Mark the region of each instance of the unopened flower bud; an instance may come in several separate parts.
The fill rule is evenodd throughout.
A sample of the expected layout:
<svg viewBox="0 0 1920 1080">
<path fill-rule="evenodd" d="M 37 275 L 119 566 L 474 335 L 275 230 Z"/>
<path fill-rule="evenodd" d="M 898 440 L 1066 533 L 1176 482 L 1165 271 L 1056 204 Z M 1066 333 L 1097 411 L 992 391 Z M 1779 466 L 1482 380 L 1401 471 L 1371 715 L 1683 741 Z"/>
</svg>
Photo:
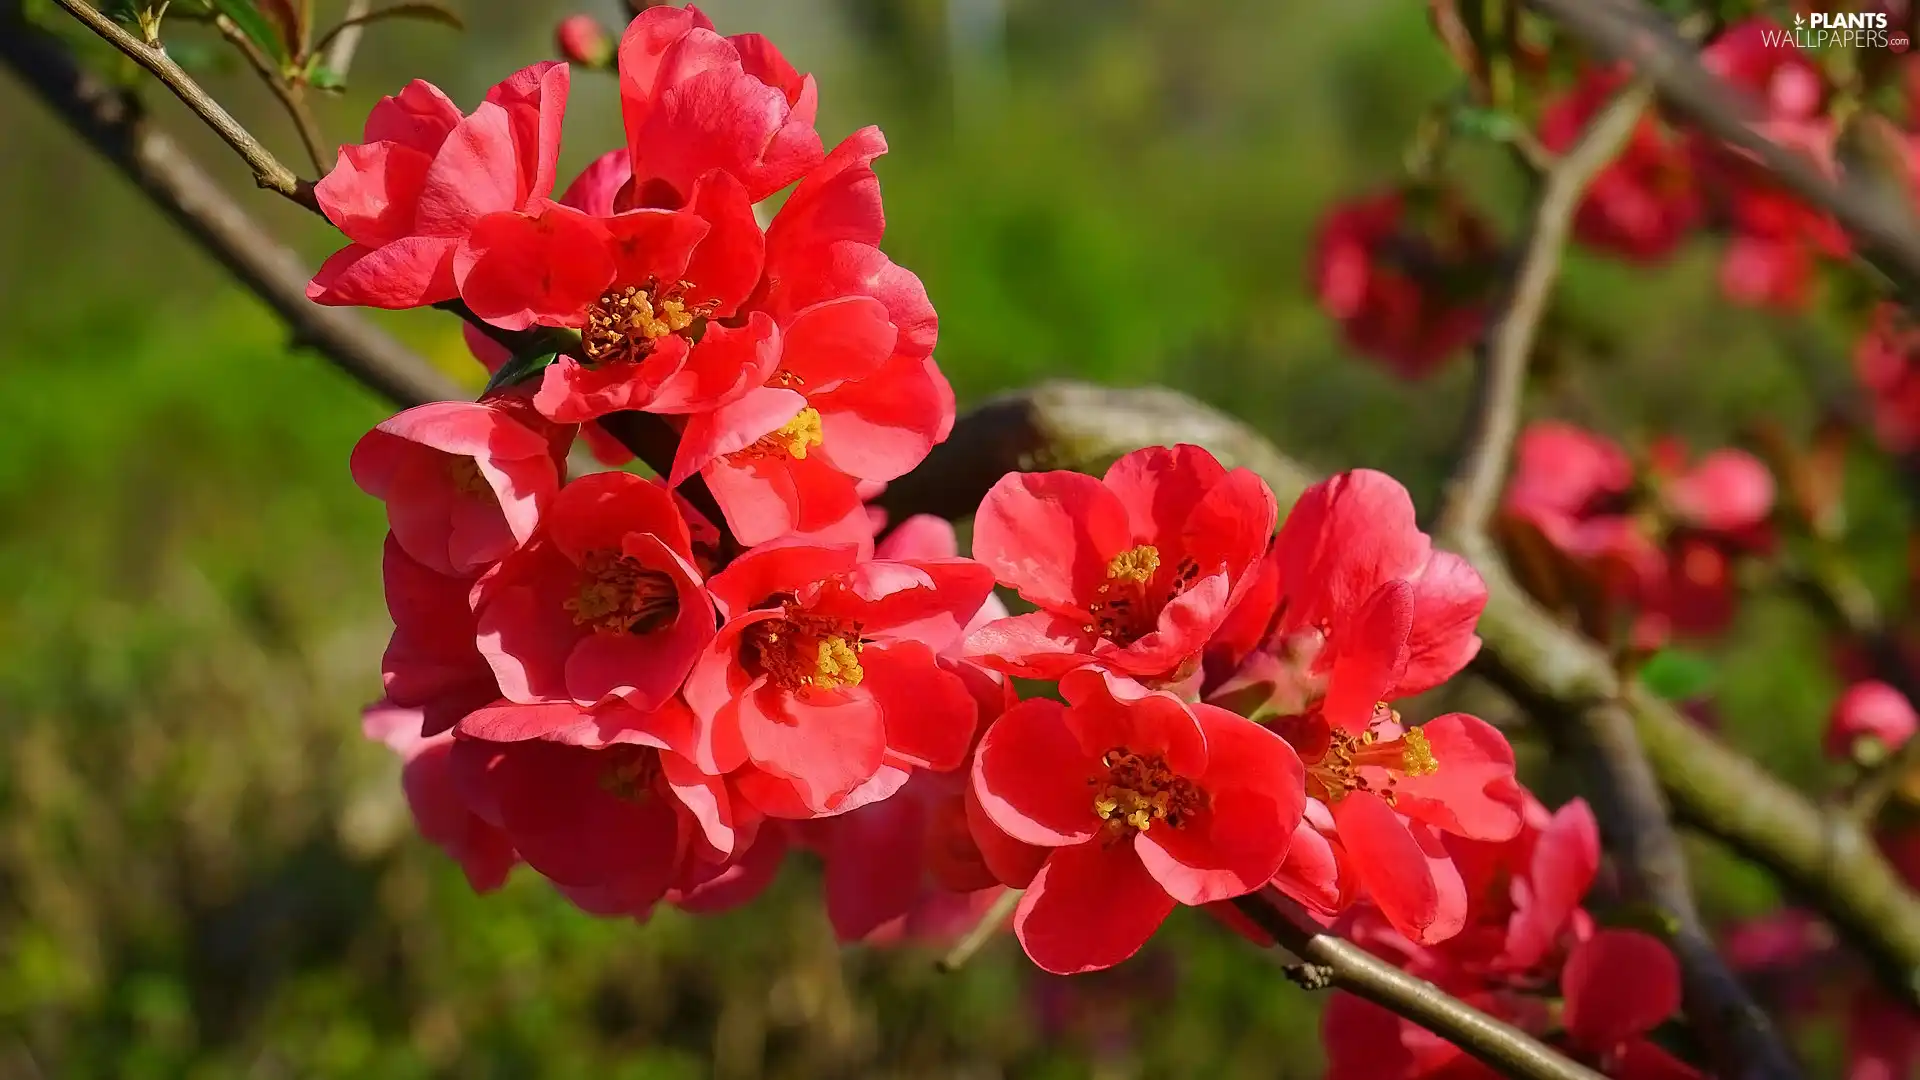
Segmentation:
<svg viewBox="0 0 1920 1080">
<path fill-rule="evenodd" d="M 561 20 L 556 31 L 556 39 L 560 54 L 569 62 L 591 68 L 605 68 L 613 62 L 615 49 L 612 36 L 600 22 L 590 15 L 576 14 Z"/>
<path fill-rule="evenodd" d="M 1913 735 L 1920 722 L 1913 707 L 1899 691 L 1883 682 L 1869 680 L 1857 683 L 1847 689 L 1836 703 L 1830 721 L 1826 739 L 1826 749 L 1831 756 L 1855 761 L 1866 766 L 1876 765 Z"/>
</svg>

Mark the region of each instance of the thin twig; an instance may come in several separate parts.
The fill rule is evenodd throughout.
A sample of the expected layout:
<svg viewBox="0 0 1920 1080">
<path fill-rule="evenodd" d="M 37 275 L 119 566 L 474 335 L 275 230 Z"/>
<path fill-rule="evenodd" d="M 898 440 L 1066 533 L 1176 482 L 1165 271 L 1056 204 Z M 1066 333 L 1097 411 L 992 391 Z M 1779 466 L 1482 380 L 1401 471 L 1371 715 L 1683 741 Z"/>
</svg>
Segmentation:
<svg viewBox="0 0 1920 1080">
<path fill-rule="evenodd" d="M 1327 984 L 1357 995 L 1442 1036 L 1501 1074 L 1523 1080 L 1600 1080 L 1601 1074 L 1571 1060 L 1517 1028 L 1461 1002 L 1433 985 L 1404 971 L 1318 926 L 1292 901 L 1269 886 L 1260 892 L 1236 899 L 1236 906 L 1279 944 L 1306 963 L 1314 985 Z"/>
<path fill-rule="evenodd" d="M 965 934 L 937 964 L 938 971 L 950 974 L 958 971 L 968 963 L 974 955 L 999 933 L 1011 917 L 1023 891 L 1007 888 L 994 902 L 975 925 Z"/>
<path fill-rule="evenodd" d="M 150 47 L 83 0 L 53 0 L 82 23 L 154 75 L 247 162 L 258 184 L 310 209 L 317 208 L 310 184 L 301 180 L 223 108 L 160 48 Z"/>
<path fill-rule="evenodd" d="M 1542 318 L 1557 277 L 1575 213 L 1590 183 L 1615 157 L 1636 126 L 1651 97 L 1651 86 L 1638 82 L 1623 90 L 1594 118 L 1580 138 L 1547 173 L 1522 250 L 1522 256 L 1506 300 L 1481 345 L 1476 372 L 1476 399 L 1466 444 L 1449 483 L 1437 531 L 1444 536 L 1459 537 L 1482 532 L 1497 502 L 1519 426 L 1527 369 Z"/>
<path fill-rule="evenodd" d="M 340 80 L 345 81 L 365 31 L 365 19 L 371 8 L 370 0 L 351 0 L 343 16 L 343 23 L 332 35 L 331 45 L 322 45 L 325 66 Z"/>
<path fill-rule="evenodd" d="M 24 21 L 17 0 L 0 0 L 0 62 L 15 72 L 31 90 L 142 190 L 159 210 L 188 233 L 287 322 L 297 343 L 315 349 L 373 390 L 403 405 L 469 396 L 456 383 L 354 311 L 316 305 L 305 297 L 306 265 L 299 256 L 280 245 L 169 137 L 146 122 L 133 96 L 85 72 L 57 39 Z"/>
<path fill-rule="evenodd" d="M 263 53 L 245 32 L 227 16 L 216 16 L 215 24 L 220 33 L 241 52 L 281 104 L 291 119 L 317 175 L 324 175 L 331 167 L 321 130 L 306 101 L 302 88 L 290 80 L 286 72 Z"/>
</svg>

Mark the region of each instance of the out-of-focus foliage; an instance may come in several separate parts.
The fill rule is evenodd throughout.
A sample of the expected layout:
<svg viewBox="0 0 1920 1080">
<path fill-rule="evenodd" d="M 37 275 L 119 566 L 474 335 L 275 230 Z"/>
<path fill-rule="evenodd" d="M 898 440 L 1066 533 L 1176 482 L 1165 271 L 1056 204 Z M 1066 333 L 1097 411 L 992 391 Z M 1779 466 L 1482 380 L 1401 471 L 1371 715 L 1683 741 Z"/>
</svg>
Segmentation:
<svg viewBox="0 0 1920 1080">
<path fill-rule="evenodd" d="M 347 479 L 347 449 L 387 409 L 312 356 L 289 353 L 280 328 L 10 82 L 0 82 L 0 396 L 0 719 L 0 1077 L 726 1076 L 1313 1076 L 1315 1004 L 1242 943 L 1191 917 L 1116 972 L 1069 981 L 1039 976 L 1003 942 L 951 977 L 935 973 L 930 952 L 837 949 L 806 864 L 793 864 L 773 897 L 717 920 L 663 911 L 645 926 L 588 919 L 532 880 L 476 899 L 454 867 L 411 835 L 388 753 L 359 739 L 357 707 L 376 695 L 386 620 L 379 594 L 380 509 Z M 1393 179 L 1408 134 L 1455 80 L 1417 5 L 1373 0 L 1331 5 L 1214 0 L 731 0 L 708 8 L 726 30 L 767 32 L 829 88 L 821 124 L 830 136 L 880 122 L 894 150 L 881 164 L 894 258 L 923 275 L 942 317 L 940 360 L 966 402 L 1048 376 L 1177 385 L 1243 416 L 1316 465 L 1384 467 L 1427 496 L 1444 473 L 1467 388 L 1463 367 L 1414 386 L 1343 354 L 1303 282 L 1310 232 L 1329 201 Z M 1669 430 L 1718 446 L 1764 416 L 1801 433 L 1848 378 L 1836 329 L 1730 308 L 1718 295 L 1711 251 L 1648 272 L 1573 253 L 1561 305 L 1597 355 L 1561 366 L 1549 404 L 1561 416 L 1625 436 Z M 1722 732 L 1796 783 L 1823 784 L 1817 733 L 1836 690 L 1813 615 L 1765 588 L 1708 663 Z M 345 138 L 374 95 L 426 74 L 467 102 L 501 74 L 543 54 L 563 4 L 467 2 L 468 35 L 394 22 L 368 37 L 344 100 L 320 106 L 331 133 Z M 1899 581 L 1908 519 L 1883 466 L 1855 468 L 1852 534 L 1871 584 Z M 1763 876 L 1710 857 L 1699 882 L 1711 915 L 1753 914 L 1777 902 Z M 611 81 L 579 76 L 569 132 L 602 128 L 605 143 L 566 146 L 576 167 L 620 137 Z M 314 256 L 328 247 L 319 226 L 254 194 L 205 133 L 188 133 L 248 202 Z M 478 381 L 451 320 L 425 313 L 383 321 L 451 370 Z M 295 162 L 294 143 L 249 75 L 237 70 L 209 81 Z M 1487 149 L 1481 211 L 1510 225 L 1519 191 Z"/>
</svg>

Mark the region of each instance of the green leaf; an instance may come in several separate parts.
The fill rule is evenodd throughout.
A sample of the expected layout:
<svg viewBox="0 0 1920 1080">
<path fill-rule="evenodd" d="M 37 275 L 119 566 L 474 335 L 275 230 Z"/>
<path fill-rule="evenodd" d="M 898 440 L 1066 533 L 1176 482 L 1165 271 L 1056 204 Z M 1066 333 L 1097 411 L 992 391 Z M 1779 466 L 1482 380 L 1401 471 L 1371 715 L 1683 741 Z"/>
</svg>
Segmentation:
<svg viewBox="0 0 1920 1080">
<path fill-rule="evenodd" d="M 1509 141 L 1523 133 L 1526 128 L 1519 118 L 1508 112 L 1490 107 L 1462 105 L 1454 110 L 1451 119 L 1455 131 L 1464 135 L 1491 139 L 1497 141 Z"/>
<path fill-rule="evenodd" d="M 1712 660 L 1700 654 L 1669 647 L 1652 654 L 1640 669 L 1640 678 L 1647 688 L 1657 695 L 1671 701 L 1684 701 L 1699 697 L 1711 688 L 1716 681 L 1718 672 Z"/>
<path fill-rule="evenodd" d="M 489 380 L 481 396 L 530 379 L 555 362 L 558 356 L 558 351 L 548 351 L 539 353 L 516 357 L 500 367 Z"/>
<path fill-rule="evenodd" d="M 308 67 L 304 81 L 314 89 L 331 92 L 344 90 L 347 82 L 337 71 L 321 62 L 318 56 Z"/>
<path fill-rule="evenodd" d="M 227 18 L 257 47 L 267 56 L 284 66 L 290 56 L 290 42 L 284 41 L 272 22 L 252 0 L 213 0 L 214 7 Z"/>
</svg>

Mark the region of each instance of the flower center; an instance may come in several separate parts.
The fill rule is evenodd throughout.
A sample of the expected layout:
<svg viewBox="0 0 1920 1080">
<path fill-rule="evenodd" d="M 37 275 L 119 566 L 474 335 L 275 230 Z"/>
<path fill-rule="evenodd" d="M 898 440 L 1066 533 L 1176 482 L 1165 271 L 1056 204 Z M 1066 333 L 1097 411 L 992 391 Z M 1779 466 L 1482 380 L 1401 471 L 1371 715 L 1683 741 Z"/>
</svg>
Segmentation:
<svg viewBox="0 0 1920 1080">
<path fill-rule="evenodd" d="M 661 776 L 661 768 L 657 751 L 647 748 L 627 747 L 601 751 L 609 757 L 608 763 L 600 774 L 599 783 L 602 790 L 618 798 L 633 803 L 640 803 L 651 793 L 655 781 Z"/>
<path fill-rule="evenodd" d="M 465 495 L 490 498 L 494 496 L 493 490 L 481 472 L 475 459 L 468 456 L 450 455 L 446 467 L 446 473 L 455 489 Z"/>
<path fill-rule="evenodd" d="M 646 567 L 636 559 L 611 551 L 602 550 L 589 553 L 581 564 L 577 594 L 563 603 L 571 611 L 576 625 L 587 625 L 600 632 L 646 634 L 671 622 L 679 610 L 678 591 L 672 579 L 663 572 Z"/>
<path fill-rule="evenodd" d="M 795 460 L 804 460 L 811 448 L 821 445 L 824 440 L 820 414 L 812 407 L 802 409 L 795 417 L 780 428 L 761 437 L 744 449 L 728 456 L 733 460 L 743 461 L 783 456 Z"/>
<path fill-rule="evenodd" d="M 799 609 L 789 601 L 784 617 L 754 624 L 746 630 L 742 658 L 748 671 L 762 674 L 786 690 L 799 693 L 815 690 L 831 691 L 859 685 L 865 676 L 859 660 L 863 647 L 860 624 L 832 619 Z"/>
<path fill-rule="evenodd" d="M 1103 754 L 1101 761 L 1108 771 L 1104 781 L 1097 775 L 1088 781 L 1095 789 L 1093 808 L 1111 839 L 1146 830 L 1157 820 L 1179 829 L 1207 804 L 1206 792 L 1191 781 L 1174 773 L 1159 756 L 1138 755 L 1123 747 L 1116 747 Z"/>
<path fill-rule="evenodd" d="M 1082 629 L 1123 645 L 1131 644 L 1152 631 L 1156 627 L 1161 607 L 1192 584 L 1198 573 L 1198 566 L 1190 559 L 1183 559 L 1161 596 L 1152 587 L 1163 563 L 1159 550 L 1151 545 L 1139 545 L 1117 555 L 1110 561 L 1105 582 L 1098 587 L 1098 598 L 1087 608 L 1094 621 Z"/>
<path fill-rule="evenodd" d="M 1367 791 L 1380 796 L 1391 805 L 1395 802 L 1395 787 L 1400 776 L 1418 777 L 1434 773 L 1440 767 L 1428 739 L 1419 728 L 1408 728 L 1397 738 L 1383 740 L 1370 728 L 1359 735 L 1339 730 L 1330 732 L 1328 746 L 1323 756 L 1308 767 L 1310 783 L 1309 793 L 1330 803 L 1337 801 L 1353 791 Z M 1381 770 L 1387 774 L 1383 782 L 1372 779 L 1362 773 L 1363 768 Z M 1388 714 L 1397 723 L 1398 714 Z"/>
<path fill-rule="evenodd" d="M 642 360 L 650 353 L 658 339 L 673 334 L 689 334 L 696 330 L 696 323 L 711 314 L 706 305 L 689 306 L 681 295 L 692 283 L 685 281 L 661 288 L 651 282 L 645 287 L 630 286 L 606 292 L 588 311 L 587 324 L 583 331 L 582 348 L 588 361 L 595 364 Z"/>
</svg>

